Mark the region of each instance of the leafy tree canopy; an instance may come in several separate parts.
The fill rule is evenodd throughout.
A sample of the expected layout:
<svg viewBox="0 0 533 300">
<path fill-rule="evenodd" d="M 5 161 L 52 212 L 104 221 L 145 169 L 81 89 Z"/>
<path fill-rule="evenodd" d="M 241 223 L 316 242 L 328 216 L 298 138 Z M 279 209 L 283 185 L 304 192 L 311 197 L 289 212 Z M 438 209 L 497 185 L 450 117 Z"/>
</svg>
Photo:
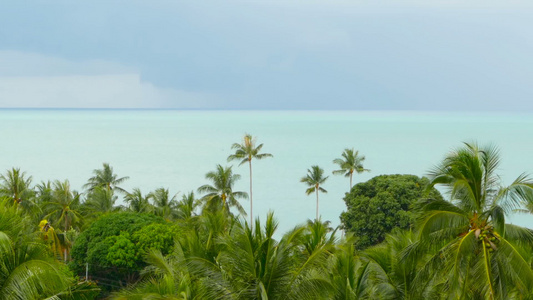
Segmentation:
<svg viewBox="0 0 533 300">
<path fill-rule="evenodd" d="M 173 244 L 173 240 L 177 227 L 152 214 L 143 214 L 128 212 L 122 212 L 104 216 L 92 223 L 78 238 L 72 249 L 73 267 L 77 272 L 81 273 L 85 272 L 85 263 L 89 264 L 90 275 L 101 278 L 111 278 L 117 281 L 128 281 L 135 278 L 140 270 L 145 266 L 143 259 L 147 250 L 151 248 L 158 248 L 164 253 L 169 253 Z"/>
<path fill-rule="evenodd" d="M 430 190 L 429 195 L 425 194 L 425 188 L 429 182 L 426 178 L 420 178 L 414 175 L 380 175 L 369 180 L 369 181 L 355 185 L 352 189 L 350 193 L 347 193 L 344 199 L 347 207 L 347 211 L 341 214 L 341 222 L 346 231 L 353 232 L 357 239 L 356 244 L 357 248 L 362 249 L 372 245 L 376 245 L 384 240 L 386 234 L 390 232 L 395 228 L 408 229 L 413 222 L 413 217 L 410 211 L 412 203 L 424 197 L 443 200 L 441 194 L 434 188 Z"/>
</svg>

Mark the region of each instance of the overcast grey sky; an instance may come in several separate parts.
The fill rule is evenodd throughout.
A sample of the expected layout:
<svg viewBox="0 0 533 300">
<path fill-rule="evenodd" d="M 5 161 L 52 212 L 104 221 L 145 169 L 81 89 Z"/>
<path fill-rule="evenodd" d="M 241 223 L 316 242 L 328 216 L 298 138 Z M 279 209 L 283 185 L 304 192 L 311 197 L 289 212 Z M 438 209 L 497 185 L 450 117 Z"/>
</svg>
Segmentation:
<svg viewBox="0 0 533 300">
<path fill-rule="evenodd" d="M 533 1 L 424 1 L 152 1 L 6 1 L 0 2 L 0 107 L 69 107 L 251 109 L 412 110 L 492 110 L 533 111 Z"/>
</svg>

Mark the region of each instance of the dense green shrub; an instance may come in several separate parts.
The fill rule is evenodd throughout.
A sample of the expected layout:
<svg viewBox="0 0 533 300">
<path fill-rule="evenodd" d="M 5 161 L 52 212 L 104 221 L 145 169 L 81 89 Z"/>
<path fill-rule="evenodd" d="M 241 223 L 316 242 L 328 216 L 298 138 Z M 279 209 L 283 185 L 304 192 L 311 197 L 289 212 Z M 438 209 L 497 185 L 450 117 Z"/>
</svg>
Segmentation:
<svg viewBox="0 0 533 300">
<path fill-rule="evenodd" d="M 354 233 L 357 240 L 356 247 L 362 249 L 372 245 L 376 245 L 384 240 L 386 234 L 390 232 L 395 228 L 408 229 L 412 223 L 412 212 L 410 211 L 412 203 L 421 198 L 426 197 L 437 199 L 443 199 L 438 191 L 433 188 L 427 196 L 425 193 L 425 188 L 429 181 L 425 178 L 420 178 L 414 175 L 382 175 L 373 178 L 366 182 L 355 185 L 352 189 L 350 193 L 347 193 L 344 199 L 347 207 L 347 211 L 341 214 L 341 219 L 342 225 L 346 231 Z"/>
</svg>

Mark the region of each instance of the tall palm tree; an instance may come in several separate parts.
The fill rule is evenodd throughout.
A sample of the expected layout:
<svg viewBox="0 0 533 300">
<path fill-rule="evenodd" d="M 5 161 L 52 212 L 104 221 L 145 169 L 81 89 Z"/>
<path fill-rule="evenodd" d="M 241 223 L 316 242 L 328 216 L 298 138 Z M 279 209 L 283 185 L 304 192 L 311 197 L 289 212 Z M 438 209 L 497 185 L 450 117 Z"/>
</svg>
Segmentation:
<svg viewBox="0 0 533 300">
<path fill-rule="evenodd" d="M 56 180 L 53 185 L 52 198 L 50 201 L 43 203 L 43 209 L 46 214 L 45 219 L 51 219 L 53 223 L 63 225 L 64 233 L 69 230 L 73 223 L 80 221 L 82 217 L 78 209 L 80 205 L 80 195 L 75 191 L 71 191 L 69 180 L 62 182 Z"/>
<path fill-rule="evenodd" d="M 153 206 L 150 204 L 149 200 L 150 196 L 149 195 L 145 196 L 143 196 L 141 190 L 138 188 L 134 188 L 131 193 L 127 193 L 124 197 L 125 203 L 126 201 L 129 205 L 129 210 L 136 212 L 141 213 L 151 212 L 153 210 Z"/>
<path fill-rule="evenodd" d="M 152 200 L 154 204 L 156 214 L 160 215 L 167 220 L 173 219 L 176 213 L 177 199 L 177 195 L 170 196 L 169 190 L 164 188 L 159 188 L 152 192 L 148 195 Z"/>
<path fill-rule="evenodd" d="M 223 167 L 217 164 L 216 171 L 207 172 L 205 178 L 212 181 L 212 185 L 204 185 L 198 188 L 198 193 L 207 193 L 202 197 L 202 201 L 206 204 L 204 207 L 210 210 L 214 210 L 221 209 L 230 214 L 230 208 L 235 207 L 242 215 L 246 215 L 245 211 L 238 201 L 238 199 L 248 199 L 248 193 L 240 191 L 233 191 L 233 187 L 236 181 L 240 179 L 240 175 L 236 174 L 233 174 L 231 167 Z"/>
<path fill-rule="evenodd" d="M 88 183 L 82 186 L 90 192 L 96 187 L 100 187 L 105 188 L 111 190 L 113 189 L 124 193 L 128 193 L 123 189 L 117 185 L 121 184 L 126 181 L 130 177 L 124 177 L 118 178 L 118 176 L 113 173 L 113 168 L 107 163 L 103 163 L 103 169 L 97 169 L 93 170 L 94 176 L 88 179 Z"/>
<path fill-rule="evenodd" d="M 0 174 L 0 194 L 8 197 L 12 198 L 14 204 L 19 205 L 25 208 L 33 206 L 30 199 L 34 196 L 30 186 L 32 181 L 32 176 L 26 176 L 26 172 L 21 172 L 20 168 L 12 168 L 11 170 L 7 170 L 6 174 Z"/>
<path fill-rule="evenodd" d="M 304 177 L 302 177 L 300 181 L 304 183 L 310 187 L 306 190 L 306 194 L 309 195 L 314 192 L 316 193 L 316 220 L 320 219 L 319 218 L 319 191 L 327 194 L 327 190 L 326 190 L 320 186 L 326 181 L 329 176 L 323 177 L 324 171 L 319 166 L 315 165 L 306 171 L 309 173 Z"/>
<path fill-rule="evenodd" d="M 465 143 L 464 147 L 459 148 L 446 156 L 442 163 L 433 169 L 429 175 L 431 180 L 430 187 L 441 184 L 450 190 L 450 201 L 438 200 L 425 200 L 420 203 L 420 218 L 417 225 L 421 243 L 427 247 L 436 247 L 439 251 L 418 274 L 418 278 L 445 278 L 444 282 L 453 298 L 471 297 L 489 299 L 506 299 L 513 293 L 528 294 L 533 288 L 533 272 L 529 263 L 531 259 L 531 252 L 522 250 L 523 246 L 533 248 L 533 230 L 505 223 L 505 218 L 523 202 L 529 203 L 533 202 L 533 180 L 522 173 L 510 186 L 503 186 L 496 172 L 500 162 L 499 151 L 495 146 L 480 147 L 473 143 Z"/>
<path fill-rule="evenodd" d="M 249 134 L 245 134 L 242 143 L 233 143 L 232 148 L 236 152 L 228 157 L 228 162 L 235 160 L 240 160 L 239 167 L 245 163 L 249 163 L 250 199 L 250 221 L 251 227 L 253 224 L 253 204 L 252 181 L 252 159 L 260 160 L 269 157 L 273 157 L 273 155 L 268 153 L 259 153 L 263 147 L 263 143 L 256 146 L 256 139 Z"/>
<path fill-rule="evenodd" d="M 362 163 L 365 159 L 365 156 L 359 156 L 359 152 L 354 150 L 353 148 L 351 149 L 346 148 L 342 154 L 342 158 L 333 159 L 333 163 L 338 165 L 340 169 L 331 172 L 336 175 L 340 175 L 344 174 L 344 176 L 350 178 L 350 191 L 352 187 L 352 179 L 354 171 L 359 174 L 365 172 L 370 172 L 370 170 L 364 168 Z"/>
</svg>

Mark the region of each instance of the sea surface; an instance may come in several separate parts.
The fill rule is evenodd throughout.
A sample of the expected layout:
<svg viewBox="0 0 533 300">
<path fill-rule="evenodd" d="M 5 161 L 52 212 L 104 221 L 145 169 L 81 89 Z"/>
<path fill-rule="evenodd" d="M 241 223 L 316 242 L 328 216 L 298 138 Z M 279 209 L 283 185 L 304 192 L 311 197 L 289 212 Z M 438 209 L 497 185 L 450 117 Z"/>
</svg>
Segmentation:
<svg viewBox="0 0 533 300">
<path fill-rule="evenodd" d="M 69 179 L 73 188 L 79 190 L 95 169 L 100 168 L 104 162 L 110 163 L 118 175 L 131 177 L 121 186 L 128 190 L 137 186 L 145 193 L 160 187 L 168 188 L 179 197 L 209 182 L 205 178 L 206 173 L 215 169 L 216 165 L 234 165 L 234 172 L 243 175 L 234 190 L 248 191 L 248 167 L 226 162 L 233 143 L 240 142 L 245 132 L 256 136 L 258 143 L 264 143 L 263 151 L 273 154 L 274 158 L 253 162 L 254 174 L 254 215 L 263 219 L 269 210 L 273 210 L 280 223 L 279 230 L 284 231 L 315 217 L 315 195 L 305 195 L 306 186 L 299 180 L 313 164 L 321 166 L 329 176 L 323 187 L 329 192 L 320 195 L 320 215 L 338 226 L 340 213 L 345 210 L 344 195 L 349 190 L 349 179 L 331 174 L 335 167 L 331 160 L 341 156 L 344 148 L 354 148 L 367 157 L 363 165 L 372 172 L 354 175 L 354 184 L 382 174 L 411 174 L 423 176 L 451 150 L 466 141 L 476 141 L 481 144 L 493 143 L 500 147 L 502 160 L 499 172 L 504 183 L 508 184 L 522 172 L 533 173 L 533 114 L 509 113 L 364 112 L 342 111 L 210 111 L 142 110 L 2 109 L 0 113 L 0 170 L 19 167 L 33 177 L 34 184 L 44 180 Z M 533 215 L 514 215 L 510 222 L 533 228 Z M 250 202 L 242 200 L 242 204 L 248 211 Z"/>
</svg>

